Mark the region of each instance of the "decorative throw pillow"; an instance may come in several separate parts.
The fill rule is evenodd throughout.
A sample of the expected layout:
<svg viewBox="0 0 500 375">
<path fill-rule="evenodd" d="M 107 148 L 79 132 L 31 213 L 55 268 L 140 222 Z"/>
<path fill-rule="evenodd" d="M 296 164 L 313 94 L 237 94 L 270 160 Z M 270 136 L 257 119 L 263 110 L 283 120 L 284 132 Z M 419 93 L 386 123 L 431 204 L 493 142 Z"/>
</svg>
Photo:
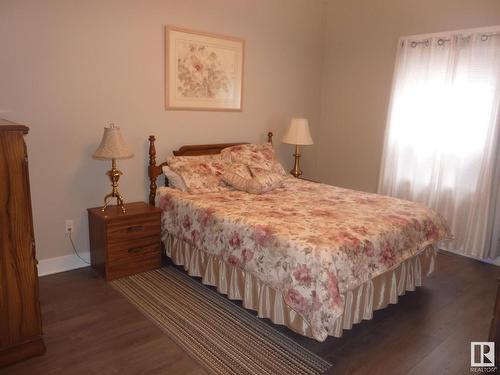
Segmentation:
<svg viewBox="0 0 500 375">
<path fill-rule="evenodd" d="M 245 178 L 235 173 L 227 171 L 223 175 L 222 180 L 227 184 L 238 190 L 247 192 L 253 194 L 261 194 L 266 192 L 263 187 L 256 179 L 252 178 Z"/>
<path fill-rule="evenodd" d="M 285 177 L 283 174 L 261 168 L 253 167 L 249 167 L 249 168 L 254 180 L 255 180 L 262 186 L 264 191 L 270 191 L 278 187 L 283 187 L 283 181 Z"/>
<path fill-rule="evenodd" d="M 162 169 L 163 173 L 166 177 L 168 180 L 168 185 L 173 188 L 183 191 L 187 191 L 187 187 L 182 178 L 178 173 L 174 172 L 171 168 L 167 166 L 163 166 Z"/>
<path fill-rule="evenodd" d="M 253 194 L 262 194 L 270 191 L 278 187 L 282 186 L 282 183 L 284 176 L 274 172 L 264 170 L 260 168 L 256 168 L 256 175 L 252 178 L 245 178 L 233 172 L 227 171 L 223 174 L 222 179 L 224 182 L 238 190 L 247 192 Z"/>
<path fill-rule="evenodd" d="M 286 173 L 281 165 L 276 159 L 274 150 L 271 143 L 266 143 L 264 144 L 248 144 L 238 145 L 226 148 L 221 151 L 221 156 L 224 161 L 229 161 L 233 163 L 242 163 L 247 165 L 250 167 L 256 167 L 261 168 L 279 173 L 286 174 Z"/>
<path fill-rule="evenodd" d="M 224 172 L 231 172 L 240 176 L 240 177 L 249 179 L 253 177 L 252 176 L 248 166 L 242 163 L 225 163 L 225 167 Z"/>
</svg>

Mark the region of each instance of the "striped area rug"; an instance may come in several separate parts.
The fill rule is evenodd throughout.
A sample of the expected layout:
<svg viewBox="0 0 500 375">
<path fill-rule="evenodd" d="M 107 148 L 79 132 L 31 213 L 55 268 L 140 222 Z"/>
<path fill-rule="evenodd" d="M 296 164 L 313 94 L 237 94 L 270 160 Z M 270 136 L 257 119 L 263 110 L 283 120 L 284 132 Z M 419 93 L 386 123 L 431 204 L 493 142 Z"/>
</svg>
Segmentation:
<svg viewBox="0 0 500 375">
<path fill-rule="evenodd" d="M 261 375 L 282 374 L 292 375 L 297 374 L 306 375 L 321 374 L 332 365 L 298 344 L 291 339 L 242 308 L 232 303 L 224 297 L 199 283 L 172 266 L 123 278 L 111 282 L 112 286 L 126 297 L 173 339 L 191 356 L 209 371 L 215 374 Z"/>
</svg>

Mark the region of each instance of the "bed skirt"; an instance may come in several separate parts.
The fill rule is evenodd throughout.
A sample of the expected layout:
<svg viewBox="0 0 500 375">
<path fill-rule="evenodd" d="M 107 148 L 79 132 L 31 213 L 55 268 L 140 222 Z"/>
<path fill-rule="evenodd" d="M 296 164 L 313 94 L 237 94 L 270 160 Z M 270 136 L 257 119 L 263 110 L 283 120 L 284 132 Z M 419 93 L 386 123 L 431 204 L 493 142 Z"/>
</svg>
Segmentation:
<svg viewBox="0 0 500 375">
<path fill-rule="evenodd" d="M 241 300 L 244 307 L 256 311 L 260 318 L 269 318 L 273 323 L 283 325 L 302 335 L 313 338 L 311 329 L 307 321 L 285 303 L 283 295 L 278 291 L 258 279 L 252 274 L 225 262 L 219 257 L 199 250 L 188 243 L 171 235 L 167 235 L 164 241 L 166 255 L 170 257 L 174 264 L 183 266 L 190 276 L 201 277 L 204 284 L 216 287 L 217 291 L 227 295 L 229 299 Z M 400 295 L 404 295 L 406 291 L 414 291 L 417 286 L 421 286 L 423 277 L 430 275 L 436 268 L 436 249 L 432 245 L 427 247 L 418 254 L 406 260 L 396 267 L 366 282 L 354 289 L 343 293 L 345 300 L 345 308 L 343 313 L 328 330 L 328 334 L 335 337 L 341 337 L 344 329 L 351 329 L 353 325 L 362 321 L 372 319 L 373 312 L 386 307 L 390 304 L 396 304 Z"/>
</svg>

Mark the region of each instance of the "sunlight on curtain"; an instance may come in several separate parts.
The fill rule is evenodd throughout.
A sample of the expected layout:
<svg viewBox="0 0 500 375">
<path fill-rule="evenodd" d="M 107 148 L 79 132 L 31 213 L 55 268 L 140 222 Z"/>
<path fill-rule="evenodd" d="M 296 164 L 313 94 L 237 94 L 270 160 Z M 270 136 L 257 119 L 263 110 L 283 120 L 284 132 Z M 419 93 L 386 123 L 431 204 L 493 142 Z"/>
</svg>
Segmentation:
<svg viewBox="0 0 500 375">
<path fill-rule="evenodd" d="M 500 93 L 500 36 L 493 33 L 478 32 L 467 34 L 454 32 L 447 35 L 442 34 L 426 38 L 412 37 L 400 40 L 396 64 L 391 104 L 379 185 L 379 193 L 420 202 L 437 210 L 446 218 L 455 237 L 454 241 L 442 245 L 446 249 L 478 257 L 486 257 L 485 243 L 490 201 L 493 189 L 499 188 L 492 186 L 498 136 Z"/>
</svg>

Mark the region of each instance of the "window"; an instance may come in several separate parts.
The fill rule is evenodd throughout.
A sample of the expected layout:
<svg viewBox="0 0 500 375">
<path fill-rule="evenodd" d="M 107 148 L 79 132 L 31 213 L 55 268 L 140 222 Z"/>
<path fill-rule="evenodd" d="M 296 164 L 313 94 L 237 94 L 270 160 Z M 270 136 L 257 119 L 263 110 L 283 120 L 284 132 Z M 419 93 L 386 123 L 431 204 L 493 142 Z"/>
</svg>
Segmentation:
<svg viewBox="0 0 500 375">
<path fill-rule="evenodd" d="M 490 200 L 492 195 L 492 182 L 498 139 L 498 124 L 500 97 L 500 27 L 483 30 L 462 31 L 423 36 L 403 37 L 399 43 L 380 181 L 378 192 L 424 203 L 445 216 L 455 237 L 454 241 L 446 246 L 448 249 L 475 256 L 484 256 L 487 221 Z"/>
</svg>

